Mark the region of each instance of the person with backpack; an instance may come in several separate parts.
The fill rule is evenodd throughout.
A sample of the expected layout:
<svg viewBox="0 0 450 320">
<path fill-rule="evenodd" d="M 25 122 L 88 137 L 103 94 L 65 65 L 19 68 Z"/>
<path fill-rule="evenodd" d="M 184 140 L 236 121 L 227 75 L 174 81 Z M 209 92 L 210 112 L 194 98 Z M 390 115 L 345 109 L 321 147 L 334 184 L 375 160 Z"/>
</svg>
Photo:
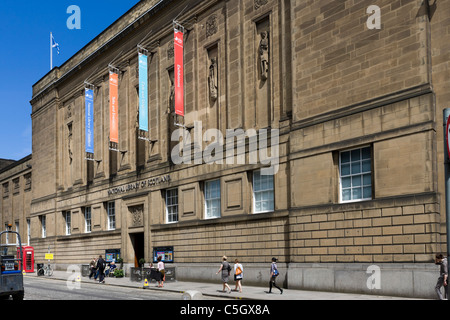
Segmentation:
<svg viewBox="0 0 450 320">
<path fill-rule="evenodd" d="M 228 284 L 231 267 L 229 263 L 227 262 L 227 258 L 228 257 L 224 256 L 222 258 L 222 263 L 219 269 L 216 273 L 217 274 L 222 271 L 223 292 L 226 292 L 225 288 L 229 289 L 228 290 L 228 293 L 231 293 L 231 289 Z"/>
<path fill-rule="evenodd" d="M 283 294 L 283 289 L 282 289 L 276 285 L 276 279 L 279 274 L 279 272 L 277 268 L 277 263 L 276 265 L 277 260 L 274 256 L 272 259 L 271 269 L 270 273 L 271 277 L 269 284 L 269 292 L 267 293 L 271 293 L 272 289 L 272 285 L 273 286 L 280 290 L 280 294 Z"/>
</svg>

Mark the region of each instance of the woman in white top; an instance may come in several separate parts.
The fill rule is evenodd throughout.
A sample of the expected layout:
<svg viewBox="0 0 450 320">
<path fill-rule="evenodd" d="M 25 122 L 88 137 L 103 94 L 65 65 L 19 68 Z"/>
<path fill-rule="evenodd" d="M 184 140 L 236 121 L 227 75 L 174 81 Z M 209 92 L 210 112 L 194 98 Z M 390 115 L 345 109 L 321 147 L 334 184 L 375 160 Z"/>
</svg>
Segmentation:
<svg viewBox="0 0 450 320">
<path fill-rule="evenodd" d="M 160 261 L 162 260 L 161 256 L 158 256 L 157 261 L 158 261 L 157 266 L 158 270 L 161 274 L 161 279 L 160 279 L 158 287 L 163 287 L 163 286 L 165 279 L 165 275 L 164 262 Z"/>
<path fill-rule="evenodd" d="M 239 292 L 242 293 L 242 287 L 241 282 L 243 278 L 243 268 L 242 264 L 239 263 L 238 259 L 235 259 L 234 270 L 234 278 L 236 282 L 235 292 L 236 291 L 237 291 L 239 287 Z"/>
</svg>

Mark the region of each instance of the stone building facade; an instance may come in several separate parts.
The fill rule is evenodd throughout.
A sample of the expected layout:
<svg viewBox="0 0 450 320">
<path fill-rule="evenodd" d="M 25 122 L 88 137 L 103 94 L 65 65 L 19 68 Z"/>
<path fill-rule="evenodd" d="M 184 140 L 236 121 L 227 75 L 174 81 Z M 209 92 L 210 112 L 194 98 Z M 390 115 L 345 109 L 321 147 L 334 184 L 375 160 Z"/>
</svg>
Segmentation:
<svg viewBox="0 0 450 320">
<path fill-rule="evenodd" d="M 18 232 L 23 246 L 31 244 L 31 218 L 30 214 L 31 206 L 32 172 L 32 156 L 30 155 L 17 161 L 0 159 L 0 183 L 1 187 L 0 196 L 0 231 L 8 230 Z M 14 233 L 7 236 L 3 235 L 0 241 L 3 244 L 14 244 L 19 242 Z"/>
<path fill-rule="evenodd" d="M 266 285 L 271 257 L 277 257 L 282 271 L 281 280 L 285 287 L 431 297 L 438 269 L 432 263 L 435 253 L 446 251 L 443 120 L 442 112 L 450 99 L 450 1 L 407 0 L 346 1 L 262 0 L 195 1 L 142 0 L 61 66 L 53 69 L 33 86 L 32 111 L 33 135 L 33 168 L 30 206 L 31 242 L 39 258 L 50 248 L 59 267 L 87 263 L 92 257 L 117 248 L 127 267 L 136 265 L 141 258 L 151 262 L 156 251 L 170 247 L 178 279 L 209 281 L 219 281 L 215 274 L 223 255 L 244 263 L 246 283 Z M 184 85 L 185 117 L 176 119 L 171 104 L 171 87 L 175 77 L 173 19 L 184 25 Z M 268 155 L 278 153 L 276 174 L 263 176 L 260 171 L 267 167 L 261 159 L 251 162 L 251 137 L 245 139 L 245 152 L 241 154 L 227 130 L 254 132 L 259 139 L 269 129 Z M 148 76 L 149 130 L 147 140 L 139 139 L 138 116 L 139 97 L 138 44 L 149 52 Z M 116 151 L 109 148 L 109 67 L 118 69 L 119 140 Z M 209 128 L 222 132 L 224 141 L 235 146 L 222 162 L 193 161 L 210 146 Z M 85 159 L 85 82 L 92 84 L 94 92 L 94 157 Z M 179 141 L 170 141 L 179 124 L 191 139 L 189 161 L 174 164 L 172 152 Z M 277 132 L 278 144 L 271 144 Z"/>
</svg>

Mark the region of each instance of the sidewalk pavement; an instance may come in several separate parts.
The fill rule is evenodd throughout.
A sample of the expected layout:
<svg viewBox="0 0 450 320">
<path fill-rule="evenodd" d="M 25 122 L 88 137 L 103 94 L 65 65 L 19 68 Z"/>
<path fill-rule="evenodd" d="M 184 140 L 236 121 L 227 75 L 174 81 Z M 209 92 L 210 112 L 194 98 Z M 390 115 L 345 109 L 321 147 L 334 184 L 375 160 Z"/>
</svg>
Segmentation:
<svg viewBox="0 0 450 320">
<path fill-rule="evenodd" d="M 159 288 L 156 281 L 145 283 L 144 281 L 140 282 L 131 281 L 129 277 L 117 278 L 107 277 L 104 284 L 98 285 L 109 285 L 159 291 L 176 292 L 180 293 L 186 296 L 188 291 L 192 293 L 199 292 L 204 296 L 220 298 L 221 299 L 278 300 L 418 300 L 413 298 L 358 294 L 329 292 L 311 291 L 291 289 L 283 289 L 283 294 L 280 294 L 279 289 L 273 288 L 272 293 L 268 294 L 268 287 L 246 286 L 243 282 L 242 293 L 235 291 L 228 293 L 222 292 L 222 284 L 219 280 L 217 283 L 189 282 L 181 281 L 169 282 L 165 282 L 163 288 Z M 37 272 L 25 274 L 25 277 L 33 277 L 41 279 L 50 279 L 67 281 L 71 274 L 64 271 L 55 271 L 51 277 L 43 276 L 37 277 Z M 82 283 L 95 283 L 95 281 L 80 275 L 79 281 Z M 234 282 L 230 282 L 230 286 L 233 291 L 234 288 Z"/>
</svg>

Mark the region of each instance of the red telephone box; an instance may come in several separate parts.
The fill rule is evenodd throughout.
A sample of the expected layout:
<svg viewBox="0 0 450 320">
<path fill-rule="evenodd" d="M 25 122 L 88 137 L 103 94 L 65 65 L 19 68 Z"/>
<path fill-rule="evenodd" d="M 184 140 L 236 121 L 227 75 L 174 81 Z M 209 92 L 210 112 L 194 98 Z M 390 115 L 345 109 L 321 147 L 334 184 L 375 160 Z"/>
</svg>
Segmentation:
<svg viewBox="0 0 450 320">
<path fill-rule="evenodd" d="M 17 248 L 17 252 L 18 258 L 23 256 L 23 260 L 24 264 L 23 267 L 19 266 L 21 270 L 25 271 L 27 273 L 33 273 L 34 271 L 34 248 L 30 246 L 23 246 L 22 249 L 22 255 L 20 252 L 20 248 Z"/>
</svg>

